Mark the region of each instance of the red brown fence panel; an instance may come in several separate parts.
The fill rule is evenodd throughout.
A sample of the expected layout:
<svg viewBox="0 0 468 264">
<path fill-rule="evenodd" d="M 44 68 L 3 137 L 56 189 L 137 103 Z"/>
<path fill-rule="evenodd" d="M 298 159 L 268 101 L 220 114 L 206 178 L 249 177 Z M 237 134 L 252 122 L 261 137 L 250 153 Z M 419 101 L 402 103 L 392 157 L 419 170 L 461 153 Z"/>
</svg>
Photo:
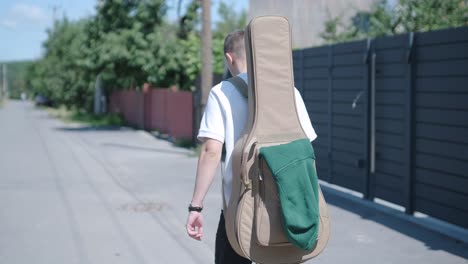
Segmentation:
<svg viewBox="0 0 468 264">
<path fill-rule="evenodd" d="M 120 113 L 127 123 L 136 127 L 151 130 L 156 130 L 169 135 L 175 139 L 191 139 L 192 135 L 192 113 L 193 109 L 192 102 L 192 93 L 185 91 L 175 91 L 168 89 L 151 88 L 149 85 L 145 85 L 143 91 L 129 90 L 116 91 L 111 94 L 109 105 L 109 112 Z"/>
</svg>

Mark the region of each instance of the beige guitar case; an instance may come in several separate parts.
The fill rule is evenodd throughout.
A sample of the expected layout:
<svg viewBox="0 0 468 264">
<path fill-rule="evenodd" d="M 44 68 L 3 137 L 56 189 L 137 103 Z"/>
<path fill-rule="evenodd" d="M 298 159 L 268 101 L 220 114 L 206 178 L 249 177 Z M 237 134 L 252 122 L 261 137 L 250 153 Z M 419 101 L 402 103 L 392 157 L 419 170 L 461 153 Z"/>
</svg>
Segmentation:
<svg viewBox="0 0 468 264">
<path fill-rule="evenodd" d="M 315 245 L 309 250 L 302 250 L 290 243 L 283 230 L 280 204 L 277 193 L 277 188 L 268 166 L 260 159 L 258 154 L 261 147 L 278 145 L 307 137 L 301 126 L 296 108 L 293 74 L 291 38 L 289 22 L 285 17 L 265 16 L 253 19 L 246 28 L 245 35 L 245 42 L 248 71 L 248 119 L 243 133 L 236 143 L 233 154 L 233 170 L 232 193 L 228 204 L 224 204 L 227 234 L 230 243 L 237 253 L 257 263 L 271 264 L 280 263 L 300 263 L 316 256 L 323 251 L 328 241 L 330 233 L 330 224 L 326 204 L 320 189 L 318 194 L 319 214 L 319 228 L 318 235 Z M 313 166 L 315 171 L 315 160 Z"/>
</svg>

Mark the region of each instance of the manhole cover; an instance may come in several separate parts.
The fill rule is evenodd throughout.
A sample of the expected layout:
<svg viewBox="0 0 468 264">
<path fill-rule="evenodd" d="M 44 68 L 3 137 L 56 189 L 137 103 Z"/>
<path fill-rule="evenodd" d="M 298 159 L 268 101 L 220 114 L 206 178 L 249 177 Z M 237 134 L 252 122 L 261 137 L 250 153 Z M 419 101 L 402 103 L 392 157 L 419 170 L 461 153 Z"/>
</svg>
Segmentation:
<svg viewBox="0 0 468 264">
<path fill-rule="evenodd" d="M 142 202 L 138 203 L 131 203 L 123 205 L 118 209 L 125 211 L 138 212 L 158 212 L 164 209 L 167 205 L 168 204 L 157 202 Z"/>
</svg>

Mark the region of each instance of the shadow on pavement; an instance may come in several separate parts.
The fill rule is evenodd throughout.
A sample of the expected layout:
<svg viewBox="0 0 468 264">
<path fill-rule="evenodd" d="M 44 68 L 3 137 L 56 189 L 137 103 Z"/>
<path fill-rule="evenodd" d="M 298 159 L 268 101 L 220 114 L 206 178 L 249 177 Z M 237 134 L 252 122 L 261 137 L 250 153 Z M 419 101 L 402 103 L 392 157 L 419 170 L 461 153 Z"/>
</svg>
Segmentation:
<svg viewBox="0 0 468 264">
<path fill-rule="evenodd" d="M 360 199 L 349 194 L 338 194 L 338 191 L 326 186 L 321 185 L 322 190 L 327 203 L 357 215 L 364 219 L 376 222 L 401 233 L 425 243 L 428 249 L 433 250 L 442 250 L 461 257 L 468 259 L 468 247 L 465 243 L 428 229 L 397 217 L 396 214 L 405 214 L 402 212 L 395 211 L 394 216 L 390 211 L 388 212 L 383 211 L 371 207 L 359 201 Z M 333 219 L 333 214 L 331 221 L 340 221 L 337 219 Z M 380 206 L 384 207 L 383 205 L 375 204 L 375 206 Z M 345 196 L 349 195 L 349 199 Z"/>
<path fill-rule="evenodd" d="M 171 146 L 177 150 L 167 148 L 159 148 L 149 147 L 134 145 L 118 143 L 107 142 L 100 144 L 105 147 L 110 147 L 119 148 L 127 150 L 135 150 L 142 151 L 163 153 L 167 154 L 186 155 L 193 155 L 193 152 L 185 148 L 181 148 L 176 146 Z M 103 132 L 126 131 L 134 131 L 133 129 L 128 127 L 114 126 L 79 126 L 77 127 L 60 127 L 54 128 L 57 130 L 67 132 L 81 133 L 94 132 Z M 174 142 L 167 141 L 172 144 Z"/>
<path fill-rule="evenodd" d="M 185 155 L 192 154 L 188 151 L 181 151 L 173 150 L 158 148 L 145 147 L 128 145 L 124 144 L 114 143 L 104 143 L 101 145 L 108 147 L 113 147 L 125 149 L 130 150 L 136 150 L 152 152 L 156 152 L 181 155 Z"/>
<path fill-rule="evenodd" d="M 79 125 L 75 127 L 69 126 L 71 127 L 56 127 L 55 130 L 67 132 L 87 132 L 106 131 L 128 131 L 132 129 L 130 128 L 118 126 L 93 126 Z"/>
</svg>

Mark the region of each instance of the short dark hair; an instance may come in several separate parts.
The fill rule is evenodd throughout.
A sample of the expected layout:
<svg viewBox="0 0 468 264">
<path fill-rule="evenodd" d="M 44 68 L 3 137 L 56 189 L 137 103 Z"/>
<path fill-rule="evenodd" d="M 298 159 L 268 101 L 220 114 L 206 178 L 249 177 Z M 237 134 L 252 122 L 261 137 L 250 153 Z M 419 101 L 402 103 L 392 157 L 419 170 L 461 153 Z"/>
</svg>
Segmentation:
<svg viewBox="0 0 468 264">
<path fill-rule="evenodd" d="M 234 53 L 238 56 L 242 56 L 243 57 L 245 56 L 244 31 L 242 30 L 237 30 L 232 32 L 227 35 L 224 41 L 224 53 L 228 53 L 229 52 Z"/>
</svg>

